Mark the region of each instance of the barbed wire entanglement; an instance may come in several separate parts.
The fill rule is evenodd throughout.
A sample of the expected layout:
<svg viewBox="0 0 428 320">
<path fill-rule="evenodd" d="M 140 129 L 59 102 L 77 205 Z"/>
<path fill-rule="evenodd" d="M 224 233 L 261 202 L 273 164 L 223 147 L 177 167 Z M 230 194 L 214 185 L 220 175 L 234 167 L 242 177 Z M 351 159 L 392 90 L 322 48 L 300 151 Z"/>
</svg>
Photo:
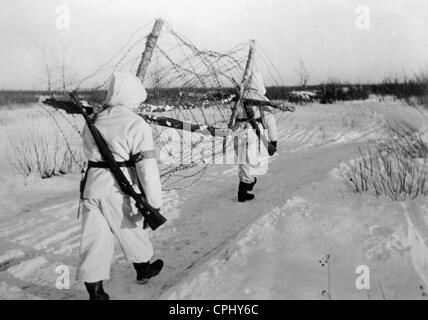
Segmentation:
<svg viewBox="0 0 428 320">
<path fill-rule="evenodd" d="M 243 78 L 250 46 L 250 41 L 242 43 L 229 50 L 222 52 L 210 50 L 202 50 L 185 37 L 172 28 L 169 24 L 165 23 L 162 28 L 145 75 L 144 84 L 148 91 L 148 98 L 138 111 L 152 127 L 154 139 L 160 153 L 167 156 L 161 158 L 160 168 L 163 187 L 166 190 L 186 188 L 200 179 L 212 163 L 218 163 L 218 158 L 233 154 L 233 139 L 226 139 L 224 132 L 228 132 L 228 125 L 232 115 L 231 111 Z M 147 25 L 135 31 L 119 50 L 109 59 L 88 75 L 67 85 L 67 91 L 78 90 L 82 96 L 86 95 L 89 102 L 98 94 L 103 97 L 110 78 L 114 72 L 127 71 L 136 74 L 153 22 L 151 20 Z M 284 85 L 279 73 L 264 50 L 257 44 L 260 50 L 255 53 L 253 68 L 262 73 L 266 84 L 272 86 Z M 181 130 L 172 124 L 176 120 L 189 126 L 188 130 Z M 211 131 L 203 133 L 208 128 L 220 129 L 220 134 L 216 135 Z M 158 125 L 160 117 L 165 125 Z"/>
</svg>

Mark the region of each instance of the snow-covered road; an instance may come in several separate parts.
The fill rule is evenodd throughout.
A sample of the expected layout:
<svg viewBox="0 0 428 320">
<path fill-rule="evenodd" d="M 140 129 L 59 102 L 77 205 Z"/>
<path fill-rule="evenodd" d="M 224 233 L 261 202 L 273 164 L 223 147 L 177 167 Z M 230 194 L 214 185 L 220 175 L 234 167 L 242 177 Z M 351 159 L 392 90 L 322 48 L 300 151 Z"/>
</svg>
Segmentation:
<svg viewBox="0 0 428 320">
<path fill-rule="evenodd" d="M 333 298 L 366 298 L 368 294 L 355 291 L 353 269 L 358 261 L 369 261 L 375 268 L 382 268 L 388 261 L 393 276 L 405 269 L 408 286 L 405 292 L 411 291 L 419 279 L 412 269 L 409 256 L 410 247 L 403 246 L 403 261 L 379 260 L 379 264 L 374 263 L 370 251 L 376 259 L 376 249 L 395 260 L 397 250 L 383 251 L 376 246 L 384 240 L 369 234 L 371 222 L 370 214 L 358 207 L 357 203 L 346 198 L 338 183 L 331 180 L 328 175 L 340 161 L 346 161 L 353 157 L 357 146 L 366 140 L 380 134 L 385 117 L 370 106 L 317 106 L 320 110 L 303 107 L 294 115 L 279 120 L 280 152 L 269 164 L 269 172 L 260 178 L 255 190 L 256 200 L 241 205 L 236 199 L 237 184 L 236 169 L 232 166 L 213 166 L 201 180 L 186 190 L 165 192 L 165 214 L 170 221 L 152 236 L 157 255 L 166 261 L 164 272 L 144 286 L 135 284 L 133 268 L 123 257 L 117 245 L 111 276 L 105 287 L 113 299 L 201 298 L 321 298 L 320 291 L 326 288 L 325 271 L 317 264 L 322 255 L 331 254 L 334 271 Z M 76 219 L 78 177 L 69 176 L 34 183 L 22 188 L 2 189 L 0 224 L 0 299 L 87 299 L 83 285 L 74 280 L 79 242 L 80 220 Z M 70 271 L 70 289 L 58 289 L 55 284 L 62 271 L 57 266 L 66 266 Z M 401 282 L 382 279 L 385 291 L 400 297 Z M 397 226 L 389 226 L 390 233 L 399 236 L 400 215 L 405 224 L 405 216 L 397 211 Z M 340 199 L 344 200 L 341 205 L 334 205 Z"/>
</svg>

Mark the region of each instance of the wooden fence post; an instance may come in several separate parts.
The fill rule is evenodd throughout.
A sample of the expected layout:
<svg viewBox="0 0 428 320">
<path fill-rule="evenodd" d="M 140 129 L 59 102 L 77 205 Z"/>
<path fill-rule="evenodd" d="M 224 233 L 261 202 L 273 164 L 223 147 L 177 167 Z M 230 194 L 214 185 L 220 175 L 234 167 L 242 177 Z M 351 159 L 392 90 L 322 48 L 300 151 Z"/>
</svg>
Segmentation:
<svg viewBox="0 0 428 320">
<path fill-rule="evenodd" d="M 146 75 L 149 64 L 152 58 L 153 54 L 155 48 L 162 28 L 164 23 L 163 19 L 157 19 L 153 27 L 152 31 L 147 38 L 144 51 L 139 65 L 137 71 L 137 76 L 142 83 Z"/>
<path fill-rule="evenodd" d="M 249 52 L 244 72 L 243 78 L 240 86 L 240 90 L 238 98 L 234 105 L 232 109 L 232 113 L 230 121 L 228 125 L 229 129 L 233 129 L 239 109 L 241 106 L 243 99 L 243 97 L 251 80 L 251 76 L 254 57 L 255 47 L 255 41 L 251 39 L 249 46 Z"/>
</svg>

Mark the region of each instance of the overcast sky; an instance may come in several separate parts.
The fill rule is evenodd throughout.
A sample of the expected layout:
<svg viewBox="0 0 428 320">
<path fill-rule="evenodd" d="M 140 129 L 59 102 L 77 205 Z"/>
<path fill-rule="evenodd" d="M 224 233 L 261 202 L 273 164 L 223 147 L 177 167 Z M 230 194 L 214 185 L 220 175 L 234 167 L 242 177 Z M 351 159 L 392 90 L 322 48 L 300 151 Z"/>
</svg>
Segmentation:
<svg viewBox="0 0 428 320">
<path fill-rule="evenodd" d="M 343 81 L 379 81 L 388 75 L 409 73 L 428 69 L 428 0 L 225 0 L 71 0 L 0 0 L 0 89 L 33 89 L 45 87 L 42 69 L 42 48 L 49 48 L 53 53 L 61 42 L 70 56 L 76 73 L 81 77 L 89 73 L 114 54 L 132 32 L 157 17 L 162 17 L 175 29 L 201 48 L 217 50 L 225 50 L 253 38 L 264 48 L 279 71 L 286 85 L 298 84 L 298 76 L 295 71 L 299 64 L 299 60 L 303 60 L 310 76 L 310 82 L 315 83 L 329 79 L 337 79 Z M 57 10 L 58 5 L 67 5 L 70 9 L 70 30 L 60 30 L 56 28 Z M 368 20 L 361 20 L 363 12 L 356 9 L 362 5 L 369 9 L 369 28 L 357 29 L 357 24 Z"/>
</svg>

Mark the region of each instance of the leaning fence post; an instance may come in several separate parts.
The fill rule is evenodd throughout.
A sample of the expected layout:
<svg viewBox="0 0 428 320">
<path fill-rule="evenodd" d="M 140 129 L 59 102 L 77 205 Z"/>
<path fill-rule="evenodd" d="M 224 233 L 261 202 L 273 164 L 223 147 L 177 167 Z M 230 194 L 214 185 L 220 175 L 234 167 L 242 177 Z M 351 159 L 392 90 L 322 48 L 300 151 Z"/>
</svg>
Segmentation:
<svg viewBox="0 0 428 320">
<path fill-rule="evenodd" d="M 142 55 L 140 63 L 137 70 L 137 76 L 142 83 L 146 75 L 149 64 L 152 58 L 153 54 L 155 48 L 162 28 L 164 23 L 163 19 L 157 19 L 150 34 L 148 35 L 145 46 L 145 49 Z"/>
<path fill-rule="evenodd" d="M 254 58 L 255 46 L 255 41 L 251 40 L 249 44 L 249 52 L 246 64 L 244 71 L 243 78 L 240 87 L 239 96 L 232 109 L 232 113 L 230 121 L 228 125 L 229 129 L 233 129 L 239 109 L 242 103 L 243 97 L 251 80 L 251 72 Z"/>
</svg>

